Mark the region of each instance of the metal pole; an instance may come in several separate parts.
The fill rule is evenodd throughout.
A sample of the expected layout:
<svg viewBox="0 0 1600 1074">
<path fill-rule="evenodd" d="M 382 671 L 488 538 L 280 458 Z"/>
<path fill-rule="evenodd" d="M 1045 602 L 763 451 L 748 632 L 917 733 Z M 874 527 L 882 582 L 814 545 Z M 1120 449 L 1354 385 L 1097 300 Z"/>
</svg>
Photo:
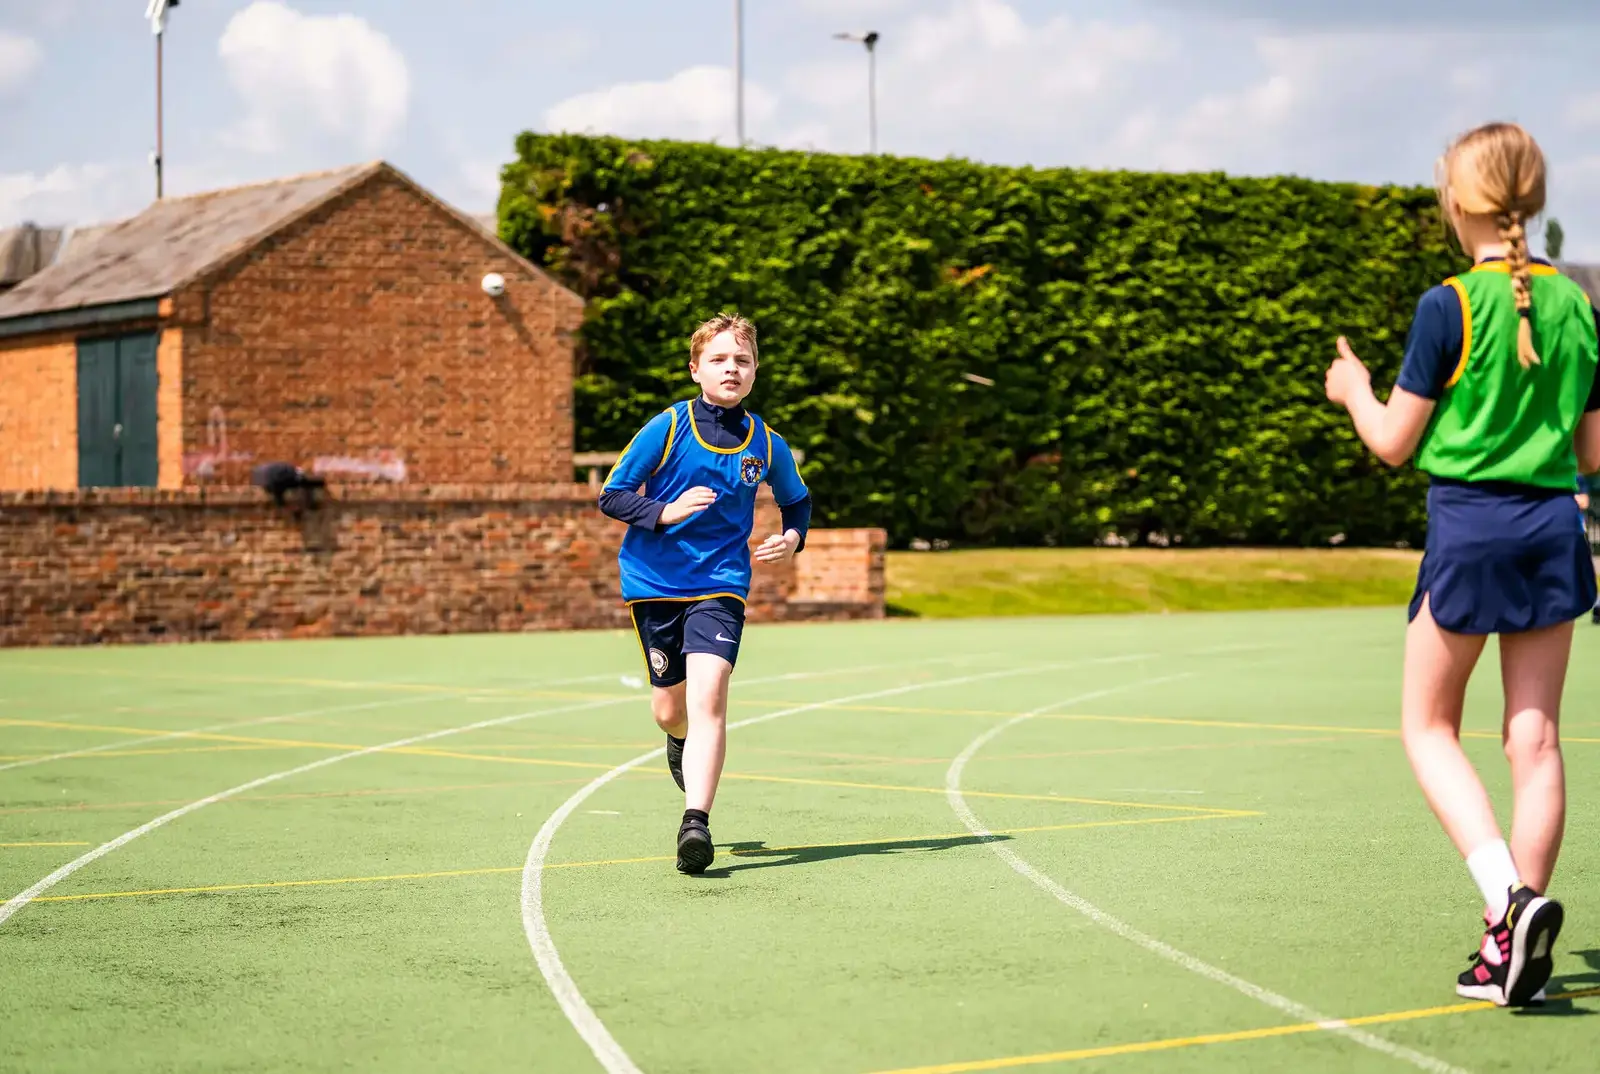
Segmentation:
<svg viewBox="0 0 1600 1074">
<path fill-rule="evenodd" d="M 867 38 L 866 43 L 869 59 L 869 107 L 870 151 L 874 156 L 877 152 L 877 127 L 876 104 L 875 47 L 877 40 L 877 33 L 870 33 Z"/>
<path fill-rule="evenodd" d="M 164 113 L 163 90 L 164 73 L 163 69 L 164 33 L 156 33 L 157 59 L 156 67 L 157 73 L 156 99 L 157 119 L 157 130 L 155 159 L 156 183 L 156 199 L 161 200 L 164 195 L 163 168 L 164 162 Z"/>
<path fill-rule="evenodd" d="M 746 144 L 745 131 L 743 39 L 743 0 L 734 0 L 735 16 L 735 60 L 737 145 L 742 148 Z"/>
</svg>

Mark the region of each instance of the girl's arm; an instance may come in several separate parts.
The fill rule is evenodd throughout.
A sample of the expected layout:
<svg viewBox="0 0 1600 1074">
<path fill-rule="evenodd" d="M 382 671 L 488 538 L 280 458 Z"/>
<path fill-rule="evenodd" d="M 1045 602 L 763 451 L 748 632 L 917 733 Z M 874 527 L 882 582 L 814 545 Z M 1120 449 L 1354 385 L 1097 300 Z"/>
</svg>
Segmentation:
<svg viewBox="0 0 1600 1074">
<path fill-rule="evenodd" d="M 1600 375 L 1596 375 L 1592 384 L 1583 415 L 1574 438 L 1579 470 L 1580 474 L 1590 475 L 1600 471 Z M 1600 334 L 1600 311 L 1593 311 L 1597 334 Z"/>
<path fill-rule="evenodd" d="M 1600 411 L 1588 411 L 1582 416 L 1575 438 L 1575 445 L 1579 471 L 1585 474 L 1593 474 L 1600 470 Z"/>
<path fill-rule="evenodd" d="M 1416 394 L 1397 384 L 1387 404 L 1379 401 L 1372 391 L 1369 372 L 1341 335 L 1337 342 L 1338 356 L 1328 370 L 1325 379 L 1325 389 L 1329 400 L 1345 406 L 1363 443 L 1388 465 L 1398 467 L 1411 458 L 1426 430 L 1436 405 L 1435 400 Z"/>
</svg>

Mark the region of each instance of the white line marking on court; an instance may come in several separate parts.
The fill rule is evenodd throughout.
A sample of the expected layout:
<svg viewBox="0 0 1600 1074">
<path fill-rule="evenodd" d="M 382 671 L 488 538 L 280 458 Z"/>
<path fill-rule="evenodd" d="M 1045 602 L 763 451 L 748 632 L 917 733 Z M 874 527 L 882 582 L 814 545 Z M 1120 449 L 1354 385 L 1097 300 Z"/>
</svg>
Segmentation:
<svg viewBox="0 0 1600 1074">
<path fill-rule="evenodd" d="M 1110 694 L 1155 684 L 1168 679 L 1154 679 L 1081 695 L 1019 715 L 980 734 L 951 764 L 946 774 L 946 793 L 949 804 L 972 834 L 986 841 L 990 849 L 1019 874 L 1097 924 L 1153 954 L 1303 1022 L 1312 1022 L 1357 1044 L 1437 1074 L 1468 1074 L 1449 1063 L 1332 1019 L 1303 1004 L 1245 980 L 1140 931 L 1070 891 L 1026 861 L 993 835 L 968 805 L 960 785 L 965 765 L 986 745 L 1017 724 L 1049 711 Z"/>
<path fill-rule="evenodd" d="M 580 805 L 597 791 L 638 766 L 664 755 L 664 746 L 639 756 L 601 775 L 574 794 L 547 819 L 530 846 L 523 872 L 521 898 L 524 930 L 537 964 L 561 1010 L 608 1074 L 643 1074 L 588 1004 L 560 957 L 545 917 L 542 898 L 544 865 L 557 830 Z M 1134 655 L 1005 669 L 954 678 L 927 681 L 829 699 L 779 710 L 728 724 L 730 731 L 817 709 L 902 694 L 923 689 L 961 685 L 1000 677 L 1039 673 L 1092 664 L 1110 664 L 1150 658 L 1153 654 Z"/>
<path fill-rule="evenodd" d="M 41 894 L 89 864 L 144 835 L 199 809 L 274 782 L 322 768 L 351 758 L 412 745 L 455 734 L 490 728 L 548 715 L 599 708 L 636 701 L 633 697 L 626 696 L 550 709 L 533 711 L 482 721 L 398 740 L 337 755 L 281 772 L 272 774 L 191 803 L 154 819 L 79 857 L 0 906 L 0 926 Z M 439 694 L 415 700 L 439 700 Z M 743 722 L 757 722 L 771 716 Z"/>
<path fill-rule="evenodd" d="M 280 715 L 212 725 L 129 740 L 125 739 L 76 750 L 35 757 L 0 765 L 0 772 L 90 755 L 105 751 L 126 749 L 142 745 L 228 730 L 294 720 L 312 716 L 436 700 L 438 697 L 407 697 L 385 699 L 377 701 L 307 710 Z"/>
<path fill-rule="evenodd" d="M 94 849 L 62 867 L 0 906 L 1 925 L 34 899 L 79 870 L 132 841 L 171 822 L 205 807 L 280 780 L 318 770 L 349 759 L 406 747 L 456 734 L 491 728 L 538 717 L 615 705 L 637 700 L 629 696 L 510 715 L 418 735 L 340 754 L 259 778 L 188 804 L 158 817 Z"/>
</svg>

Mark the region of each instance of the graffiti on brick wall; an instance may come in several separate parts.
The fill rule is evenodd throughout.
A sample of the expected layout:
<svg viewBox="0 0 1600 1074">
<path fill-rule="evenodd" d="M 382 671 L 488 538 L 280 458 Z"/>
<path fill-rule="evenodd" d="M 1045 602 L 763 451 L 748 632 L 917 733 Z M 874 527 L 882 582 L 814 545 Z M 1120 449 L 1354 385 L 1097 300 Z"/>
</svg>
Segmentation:
<svg viewBox="0 0 1600 1074">
<path fill-rule="evenodd" d="M 366 457 L 342 456 L 318 456 L 313 461 L 311 471 L 318 476 L 402 483 L 407 480 L 407 467 L 402 455 L 395 449 L 384 449 L 375 452 Z"/>
<path fill-rule="evenodd" d="M 221 406 L 213 406 L 209 412 L 206 429 L 206 446 L 204 450 L 184 453 L 181 465 L 185 476 L 203 479 L 214 478 L 222 467 L 231 463 L 247 464 L 255 458 L 251 453 L 230 451 L 228 440 L 228 430 L 226 413 Z"/>
</svg>

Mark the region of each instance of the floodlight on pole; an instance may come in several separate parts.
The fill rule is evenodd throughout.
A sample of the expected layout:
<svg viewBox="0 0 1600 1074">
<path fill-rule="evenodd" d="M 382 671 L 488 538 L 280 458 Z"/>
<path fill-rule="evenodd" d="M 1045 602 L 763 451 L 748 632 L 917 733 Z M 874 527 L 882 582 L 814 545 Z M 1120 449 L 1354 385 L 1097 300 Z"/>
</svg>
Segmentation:
<svg viewBox="0 0 1600 1074">
<path fill-rule="evenodd" d="M 875 63 L 875 52 L 880 36 L 875 30 L 862 33 L 841 32 L 833 35 L 835 39 L 863 43 L 868 57 L 868 91 L 870 152 L 875 155 L 877 151 L 876 84 Z"/>
<path fill-rule="evenodd" d="M 148 0 L 145 18 L 150 22 L 156 42 L 156 146 L 152 160 L 156 175 L 156 196 L 159 201 L 164 195 L 164 106 L 163 95 L 164 73 L 164 37 L 168 12 L 179 5 L 180 0 Z"/>
</svg>

